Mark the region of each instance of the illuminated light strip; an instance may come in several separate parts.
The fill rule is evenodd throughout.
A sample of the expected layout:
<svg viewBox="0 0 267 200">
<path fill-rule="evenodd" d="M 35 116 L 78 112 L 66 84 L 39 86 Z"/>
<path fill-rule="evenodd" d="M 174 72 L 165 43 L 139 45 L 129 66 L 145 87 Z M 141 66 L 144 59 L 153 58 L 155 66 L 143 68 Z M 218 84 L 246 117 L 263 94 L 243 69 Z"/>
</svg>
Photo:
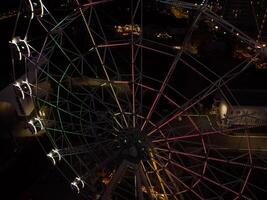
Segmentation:
<svg viewBox="0 0 267 200">
<path fill-rule="evenodd" d="M 43 17 L 44 13 L 44 5 L 42 1 L 43 0 L 39 0 L 41 7 L 41 13 L 40 17 Z"/>
<path fill-rule="evenodd" d="M 147 122 L 151 117 L 155 110 L 162 95 L 165 90 L 165 89 L 175 70 L 178 62 L 179 62 L 184 51 L 184 49 L 182 49 L 175 57 L 171 65 L 169 70 L 168 70 L 167 74 L 164 79 L 160 87 L 159 92 L 156 96 L 156 98 L 155 98 L 143 124 L 141 127 L 141 131 L 144 129 L 147 123 Z M 183 43 L 186 44 L 190 38 L 191 31 L 193 31 L 193 26 L 190 27 L 188 34 L 190 36 L 186 36 Z M 195 24 L 202 13 L 200 12 L 197 16 L 195 20 L 193 25 Z"/>
<path fill-rule="evenodd" d="M 140 168 L 140 172 L 141 170 L 144 174 L 148 182 L 150 188 L 145 188 L 149 191 L 147 191 L 150 196 L 155 196 L 155 192 L 153 190 L 153 186 L 148 174 L 149 173 L 147 169 L 146 169 L 142 160 L 141 161 L 141 166 L 143 169 L 142 171 Z M 147 161 L 146 161 L 149 165 L 150 166 L 152 165 Z M 153 171 L 153 168 L 152 169 Z"/>
<path fill-rule="evenodd" d="M 99 4 L 111 1 L 113 0 L 101 0 L 103 1 L 98 1 L 85 4 L 84 4 L 80 6 L 79 4 L 79 7 L 87 7 Z"/>
<path fill-rule="evenodd" d="M 113 132 L 111 132 L 111 134 L 117 137 L 118 135 Z M 115 129 L 114 126 L 113 128 Z"/>
<path fill-rule="evenodd" d="M 237 162 L 236 161 L 228 160 L 212 157 L 208 157 L 196 154 L 188 153 L 172 150 L 172 152 L 176 154 L 185 156 L 198 158 L 210 160 L 220 162 L 227 164 L 235 165 L 237 166 L 248 167 L 249 169 L 249 171 L 247 175 L 246 180 L 245 180 L 241 191 L 239 195 L 242 195 L 243 192 L 248 180 L 250 175 L 252 171 L 252 169 L 254 169 L 267 170 L 266 168 L 261 167 L 253 165 L 252 164 L 252 163 L 249 164 Z M 155 148 L 156 149 L 162 151 L 168 152 L 170 151 L 169 149 Z M 193 187 L 195 187 L 194 184 Z M 205 164 L 206 166 L 206 161 Z M 236 197 L 235 200 L 237 199 Z"/>
<path fill-rule="evenodd" d="M 120 132 L 119 131 L 117 128 L 113 127 L 116 132 Z M 114 132 L 114 134 L 115 134 L 115 133 Z"/>
<path fill-rule="evenodd" d="M 245 167 L 262 170 L 267 171 L 267 167 L 256 166 L 254 165 L 243 163 L 236 161 L 235 161 L 224 159 L 209 156 L 205 157 L 207 156 L 192 153 L 188 153 L 179 151 L 172 149 L 172 153 L 179 155 L 190 157 L 202 159 L 207 159 L 207 160 L 219 162 L 232 165 L 243 167 Z M 164 152 L 168 152 L 171 150 L 162 148 L 156 147 L 153 149 L 159 150 Z"/>
<path fill-rule="evenodd" d="M 111 81 L 115 84 L 128 84 L 128 81 Z M 102 86 L 106 86 L 107 84 L 107 82 L 105 82 L 100 85 L 102 88 Z M 111 84 L 111 83 L 110 82 L 110 84 Z"/>
<path fill-rule="evenodd" d="M 135 112 L 136 114 L 135 101 L 135 57 L 134 40 L 133 32 L 134 30 L 134 21 L 133 14 L 134 16 L 133 9 L 133 2 L 131 5 L 131 37 L 131 72 L 132 90 L 132 108 L 133 116 L 132 114 L 133 122 L 133 126 L 135 129 L 136 123 L 136 119 Z M 138 6 L 137 4 L 137 6 L 136 9 Z"/>
<path fill-rule="evenodd" d="M 12 39 L 12 41 L 10 43 L 14 44 L 16 46 L 17 50 L 19 53 L 19 60 L 23 59 L 22 58 L 22 56 L 19 46 L 18 46 L 16 41 L 14 40 L 16 39 Z"/>
<path fill-rule="evenodd" d="M 206 200 L 204 199 L 196 192 L 190 187 L 182 181 L 175 175 L 167 169 L 165 169 L 166 173 L 167 171 L 169 175 L 170 175 L 175 179 L 181 184 L 186 187 L 186 190 L 184 190 L 176 194 L 182 194 L 182 193 L 187 191 L 188 190 L 190 191 L 195 195 L 201 200 Z"/>
<path fill-rule="evenodd" d="M 112 114 L 114 115 L 113 119 L 114 118 L 115 121 L 116 119 L 117 123 L 119 123 L 116 118 L 116 116 L 118 116 L 122 114 L 122 113 L 117 112 L 117 113 Z M 142 116 L 138 114 L 136 114 L 137 117 L 143 119 L 145 119 L 144 116 Z M 156 126 L 153 122 L 149 121 L 147 122 L 156 128 Z M 133 115 L 133 113 L 129 112 L 124 112 L 125 115 Z M 114 127 L 113 128 L 117 131 L 117 130 L 119 130 Z M 122 125 L 121 128 L 123 128 Z"/>
<path fill-rule="evenodd" d="M 117 117 L 113 117 L 113 118 L 117 124 L 118 124 L 121 129 L 123 129 L 123 127 L 116 118 Z"/>
<path fill-rule="evenodd" d="M 168 200 L 168 196 L 167 196 L 165 188 L 163 184 L 163 181 L 159 173 L 159 170 L 158 170 L 156 162 L 153 154 L 151 150 L 149 152 L 151 158 L 152 164 L 154 168 L 154 170 L 159 181 L 161 188 L 163 191 L 164 195 L 164 199 Z"/>
<path fill-rule="evenodd" d="M 200 136 L 201 140 L 201 141 L 206 158 L 208 155 L 205 142 L 203 137 L 202 134 L 201 130 L 199 128 L 192 118 L 189 115 L 188 118 L 191 123 Z M 207 158 L 204 163 L 203 169 L 202 170 L 202 174 L 204 175 L 206 171 L 207 167 Z M 201 178 L 199 178 L 193 185 L 192 187 L 194 188 L 201 180 Z"/>
<path fill-rule="evenodd" d="M 179 105 L 166 95 L 164 94 L 162 94 L 163 96 L 164 97 L 171 103 L 175 106 L 179 108 L 182 106 Z M 156 92 L 157 92 L 159 91 L 155 89 L 143 84 L 137 83 L 137 85 L 146 89 Z"/>
<path fill-rule="evenodd" d="M 31 1 L 32 0 L 28 0 L 30 5 L 31 13 L 31 19 L 35 18 L 34 17 L 34 10 L 33 5 Z"/>
<path fill-rule="evenodd" d="M 103 61 L 100 54 L 95 41 L 90 29 L 87 23 L 87 21 L 84 14 L 82 9 L 79 6 L 79 10 L 83 19 L 84 22 L 87 30 L 92 41 L 93 45 L 94 46 L 99 60 L 101 64 L 103 70 L 108 81 L 110 82 L 110 79 L 109 75 L 108 74 Z M 115 91 L 114 88 L 111 83 L 109 85 L 111 89 L 116 102 L 121 113 L 123 113 L 122 109 Z M 128 127 L 128 123 L 125 116 L 124 117 L 124 113 L 123 116 L 123 117 L 126 127 Z M 77 5 L 80 6 L 80 4 L 78 0 L 76 0 Z M 102 1 L 105 2 L 107 1 Z"/>
<path fill-rule="evenodd" d="M 99 48 L 112 47 L 122 46 L 126 46 L 129 45 L 129 42 L 125 43 L 118 43 L 114 44 L 116 43 L 112 44 L 103 44 L 96 46 Z"/>
<path fill-rule="evenodd" d="M 128 112 L 123 112 L 127 115 L 132 115 L 134 113 Z"/>
<path fill-rule="evenodd" d="M 114 83 L 119 84 L 128 84 L 130 82 L 126 81 L 113 81 Z"/>
<path fill-rule="evenodd" d="M 131 72 L 132 78 L 132 107 L 133 117 L 132 115 L 133 119 L 133 127 L 135 128 L 136 123 L 135 112 L 136 112 L 135 105 L 135 78 L 134 63 L 134 47 L 132 43 L 131 48 L 131 60 L 132 60 L 131 64 L 131 68 L 132 74 Z M 133 33 L 132 35 L 132 41 L 133 39 Z"/>
<path fill-rule="evenodd" d="M 37 133 L 37 130 L 33 122 L 33 120 L 31 120 L 27 123 L 29 124 L 33 127 L 34 131 L 34 135 L 38 134 Z"/>
<path fill-rule="evenodd" d="M 176 196 L 176 195 L 181 195 L 183 192 L 184 192 L 188 190 L 184 190 L 179 192 L 174 193 L 177 194 L 175 195 L 174 196 L 173 192 L 168 186 L 165 181 L 162 180 L 162 181 L 165 186 L 171 193 L 171 195 L 173 195 L 173 197 L 177 200 L 178 200 Z M 171 178 L 172 173 L 165 168 L 163 167 L 162 166 L 159 162 L 155 160 L 155 163 L 159 165 L 167 175 L 170 180 Z M 201 200 L 204 200 L 202 197 Z M 176 184 L 175 186 L 177 186 Z M 180 198 L 179 200 L 181 200 Z"/>
<path fill-rule="evenodd" d="M 119 113 L 115 113 L 114 116 L 117 116 L 121 114 L 122 113 L 117 112 Z"/>
<path fill-rule="evenodd" d="M 158 157 L 171 163 L 175 166 L 183 170 L 192 175 L 199 177 L 203 178 L 202 179 L 214 184 L 215 185 L 232 193 L 236 195 L 239 195 L 239 193 L 230 188 L 207 177 L 202 175 L 203 174 L 200 174 L 178 163 L 173 161 L 174 160 L 169 160 L 162 156 L 158 154 L 154 154 Z M 251 199 L 245 196 L 246 195 L 241 194 L 241 196 L 245 199 L 246 199 L 250 200 Z"/>
<path fill-rule="evenodd" d="M 17 87 L 18 87 L 21 93 L 23 101 L 25 98 L 25 96 L 24 91 L 23 91 L 19 82 L 14 83 L 16 84 L 12 84 Z"/>
</svg>

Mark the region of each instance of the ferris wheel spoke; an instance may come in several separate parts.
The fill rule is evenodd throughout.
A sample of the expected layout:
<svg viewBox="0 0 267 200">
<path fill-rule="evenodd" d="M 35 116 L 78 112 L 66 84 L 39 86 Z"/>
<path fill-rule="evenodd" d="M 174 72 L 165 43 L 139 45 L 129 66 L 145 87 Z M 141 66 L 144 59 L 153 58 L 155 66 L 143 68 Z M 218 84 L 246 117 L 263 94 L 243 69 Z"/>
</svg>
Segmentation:
<svg viewBox="0 0 267 200">
<path fill-rule="evenodd" d="M 137 87 L 138 86 L 144 90 L 145 89 L 150 90 L 152 92 L 160 92 L 155 89 L 149 86 L 142 83 L 137 83 Z M 163 97 L 169 102 L 177 108 L 181 107 L 179 106 L 181 105 L 179 105 L 173 100 L 165 94 L 162 94 Z"/>
<path fill-rule="evenodd" d="M 105 31 L 104 31 L 102 23 L 101 24 L 100 19 L 95 9 L 93 7 L 94 14 L 95 12 L 96 19 L 101 31 L 102 36 L 103 34 L 104 44 L 100 44 L 96 47 L 101 48 L 107 48 L 108 50 L 115 68 L 116 69 L 119 80 L 121 80 L 121 79 L 118 66 L 116 61 L 113 55 L 111 48 L 117 47 L 121 47 L 130 45 L 130 42 L 127 40 L 119 41 L 117 40 L 113 42 L 111 41 L 108 42 L 108 40 L 106 36 Z"/>
<path fill-rule="evenodd" d="M 179 109 L 179 111 L 174 111 L 176 112 L 172 113 L 160 122 L 158 124 L 157 128 L 154 129 L 147 134 L 150 135 L 161 128 L 165 126 L 190 109 L 194 106 L 213 93 L 218 90 L 218 87 L 222 87 L 245 70 L 250 65 L 253 60 L 254 59 L 250 59 L 248 60 L 243 62 L 238 65 L 229 71 L 216 81 L 204 89 L 192 98 L 183 105 L 182 104 L 182 109 Z M 257 57 L 258 53 L 254 56 Z"/>
<path fill-rule="evenodd" d="M 54 78 L 48 73 L 44 70 L 41 68 L 39 68 L 42 72 L 46 74 L 49 78 L 57 84 L 58 84 L 59 88 L 65 89 L 63 90 L 65 91 L 72 96 L 82 104 L 83 107 L 84 105 L 86 109 L 90 110 L 90 108 L 85 104 L 83 100 L 76 95 L 75 94 L 75 93 L 71 91 L 63 85 L 62 85 L 61 81 L 58 81 Z M 82 89 L 86 91 L 87 94 L 90 94 L 90 92 L 86 89 L 83 87 L 81 87 Z M 96 98 L 95 99 L 94 95 L 90 95 L 90 96 L 98 101 L 100 100 Z M 109 109 L 105 104 L 103 104 L 107 109 L 108 110 L 110 111 L 110 107 Z M 67 71 L 66 69 L 64 73 L 68 72 Z M 31 59 L 30 62 L 32 62 Z M 35 64 L 34 62 L 33 64 Z M 58 97 L 57 95 L 56 97 Z M 71 103 L 73 103 L 72 101 Z M 62 77 L 61 78 L 62 80 Z"/>
<path fill-rule="evenodd" d="M 166 179 L 167 177 L 169 178 L 170 178 L 168 173 L 169 172 L 164 169 L 167 167 L 163 167 L 162 164 L 160 164 L 156 159 L 152 161 L 156 164 L 155 166 L 159 166 L 161 170 L 155 168 L 153 164 L 153 167 L 149 162 L 150 167 L 153 169 L 154 173 L 161 173 L 158 171 L 162 171 L 162 173 L 164 172 L 167 176 L 166 178 L 164 175 L 162 175 L 160 180 L 165 188 L 170 192 L 167 194 L 165 195 L 167 195 L 177 200 L 178 200 L 177 194 L 178 195 L 182 198 L 183 198 L 181 193 L 180 192 L 182 191 L 175 191 L 170 188 L 170 185 L 174 183 L 171 180 L 171 184 L 168 184 L 167 180 Z M 174 185 L 175 189 L 176 188 L 175 190 L 177 190 L 177 185 Z"/>
<path fill-rule="evenodd" d="M 57 110 L 69 115 L 77 119 L 80 119 L 85 122 L 88 123 L 88 121 L 80 118 L 81 117 L 73 114 L 74 113 L 69 112 L 64 109 L 57 106 L 58 105 L 51 104 L 51 103 L 40 98 L 37 98 L 39 101 L 44 103 L 49 106 L 51 106 L 51 107 L 56 109 Z"/>
<path fill-rule="evenodd" d="M 159 147 L 155 147 L 153 148 L 159 151 L 168 152 L 169 152 L 182 156 L 184 156 L 190 158 L 195 158 L 203 160 L 203 163 L 205 160 L 209 161 L 213 161 L 218 162 L 235 166 L 240 167 L 245 167 L 251 169 L 249 168 L 256 169 L 266 171 L 267 171 L 267 167 L 255 166 L 254 164 L 250 163 L 248 164 L 224 158 L 218 158 L 210 156 L 208 156 L 197 154 L 186 152 L 176 151 L 178 150 L 172 149 L 167 149 Z"/>
<path fill-rule="evenodd" d="M 184 48 L 181 49 L 181 50 L 175 57 L 160 87 L 159 92 L 154 100 L 150 109 L 146 117 L 146 119 L 141 128 L 141 130 L 143 130 L 147 123 L 155 109 L 157 105 L 157 104 L 161 97 L 170 79 L 176 68 L 178 62 L 179 62 L 184 51 Z M 186 46 L 193 32 L 194 27 L 197 23 L 199 19 L 202 14 L 202 12 L 199 12 L 194 19 L 194 20 L 185 37 L 183 41 L 183 46 Z M 203 7 L 206 7 L 207 5 L 208 4 L 204 3 Z"/>
<path fill-rule="evenodd" d="M 62 105 L 65 105 L 65 103 L 72 104 L 70 105 L 76 106 L 81 108 L 80 111 L 75 112 L 75 111 L 72 112 L 73 116 L 75 115 L 76 117 L 74 118 L 79 119 L 78 117 L 80 117 L 81 120 L 83 120 L 83 114 L 80 112 L 83 110 L 83 106 L 86 105 L 85 111 L 86 111 L 85 115 L 88 115 L 88 113 L 92 113 L 94 110 L 94 108 L 87 108 L 88 105 L 83 102 L 83 104 L 79 105 L 73 102 L 74 101 L 68 101 L 67 99 L 64 99 L 60 100 L 55 101 L 57 102 L 50 101 L 51 104 L 57 107 L 58 107 L 62 106 L 58 103 L 62 103 Z M 100 125 L 96 125 L 98 124 L 94 122 L 95 123 L 91 123 L 90 127 L 92 128 L 103 129 L 104 131 L 103 126 L 102 128 L 100 123 Z M 106 122 L 109 122 L 110 125 L 112 125 L 115 123 L 107 117 L 106 118 Z M 92 94 L 92 99 L 99 101 L 99 99 L 95 99 L 97 98 L 93 95 Z M 107 109 L 110 113 L 110 109 L 108 108 Z M 72 123 L 72 125 L 75 125 L 75 123 Z M 80 127 L 80 124 L 76 124 L 79 125 Z M 56 97 L 58 97 L 57 95 Z M 106 105 L 105 106 L 106 108 Z M 77 115 L 78 114 L 80 115 Z"/>
<path fill-rule="evenodd" d="M 164 157 L 157 154 L 154 154 L 158 157 L 164 160 L 166 160 L 170 162 L 177 167 L 187 172 L 192 175 L 202 178 L 202 179 L 215 185 L 238 196 L 243 197 L 245 199 L 251 199 L 246 196 L 235 191 L 226 186 L 221 183 L 215 181 L 207 177 L 202 174 L 200 174 L 192 170 L 181 165 L 176 162 L 172 161 L 174 160 L 169 160 Z"/>
<path fill-rule="evenodd" d="M 40 68 L 39 68 L 41 71 L 51 78 L 51 80 L 53 80 L 61 87 L 66 91 L 77 99 L 81 102 L 83 103 L 81 99 L 80 99 L 65 87 L 59 82 L 54 79 L 51 75 L 44 70 Z M 66 57 L 70 62 L 70 65 L 74 66 L 75 70 L 76 68 L 76 67 L 67 55 L 66 53 L 56 41 L 54 37 L 50 34 L 49 35 L 51 38 L 52 36 L 52 39 L 60 49 L 61 51 Z M 113 87 L 111 83 L 108 85 L 112 86 L 112 89 Z M 66 73 L 67 69 L 66 71 L 63 73 Z M 116 101 L 118 100 L 116 97 Z M 113 90 L 114 91 L 113 93 L 113 95 L 115 91 Z M 35 64 L 34 62 L 33 64 Z"/>
<path fill-rule="evenodd" d="M 63 86 L 61 82 L 58 81 L 54 78 L 48 73 L 46 71 L 39 67 L 40 70 L 44 73 L 53 81 L 58 84 L 58 86 L 62 88 L 71 95 L 75 98 L 80 102 L 83 104 L 84 102 L 72 92 L 64 86 Z M 33 63 L 31 64 L 36 64 L 34 63 L 30 60 L 29 61 Z M 66 72 L 67 71 L 63 72 L 66 73 Z M 89 107 L 88 108 L 89 110 Z"/>
<path fill-rule="evenodd" d="M 64 130 L 65 134 L 73 135 L 82 136 L 86 136 L 90 137 L 92 136 L 88 135 L 82 133 L 71 131 Z M 63 130 L 57 128 L 45 127 L 45 129 L 49 132 L 54 132 L 58 133 L 58 134 L 63 132 Z"/>
<path fill-rule="evenodd" d="M 96 53 L 103 70 L 106 77 L 109 82 L 111 81 L 108 73 L 106 69 L 105 64 L 101 56 L 98 48 L 92 33 L 88 25 L 83 11 L 80 7 L 79 10 L 80 12 L 85 25 L 88 33 L 95 49 Z M 122 113 L 123 119 L 125 123 L 126 127 L 128 127 L 128 123 L 125 116 L 124 115 L 121 105 L 119 101 L 116 93 L 112 84 L 110 82 L 109 84 L 110 88 L 112 92 L 114 98 L 121 113 Z M 80 5 L 79 0 L 76 0 L 76 2 L 78 6 Z"/>
<path fill-rule="evenodd" d="M 155 159 L 154 155 L 155 154 L 150 151 L 150 158 L 151 162 L 152 163 L 148 162 L 151 167 L 155 173 L 161 189 L 164 197 L 165 198 L 168 200 L 167 192 L 166 191 L 164 182 L 159 172 L 158 168 L 158 164 Z"/>
<path fill-rule="evenodd" d="M 110 48 L 115 47 L 125 46 L 129 46 L 130 44 L 130 42 L 113 43 L 111 41 L 110 43 L 105 42 L 104 44 L 98 44 L 97 47 L 100 48 L 108 48 L 106 47 Z"/>
<path fill-rule="evenodd" d="M 205 155 L 207 155 L 207 151 L 205 141 L 204 143 L 204 139 L 199 128 L 196 124 L 192 119 L 192 117 L 188 116 L 189 121 L 190 121 L 197 132 L 199 133 L 201 140 L 202 145 Z"/>
<path fill-rule="evenodd" d="M 237 196 L 235 196 L 237 197 L 233 199 L 236 200 L 240 198 L 241 194 L 243 194 L 244 191 L 246 186 L 247 186 L 248 180 L 250 178 L 252 170 L 252 168 L 250 168 L 248 174 L 247 172 L 246 178 L 244 182 L 241 190 L 239 195 Z"/>
<path fill-rule="evenodd" d="M 53 20 L 55 24 L 53 28 L 52 27 L 51 32 L 58 31 L 56 30 L 64 29 L 68 26 L 79 17 L 79 12 L 77 11 L 73 12 L 72 14 L 67 16 L 61 20 L 59 21 L 57 21 L 47 9 L 47 13 L 48 12 L 50 16 Z M 46 21 L 45 19 L 41 19 L 39 20 Z"/>
<path fill-rule="evenodd" d="M 132 108 L 133 116 L 132 114 L 133 118 L 133 127 L 135 128 L 136 124 L 135 113 L 136 113 L 135 102 L 136 104 L 135 99 L 135 58 L 134 54 L 135 54 L 134 44 L 134 40 L 133 31 L 131 34 L 131 73 L 132 89 Z M 131 26 L 133 27 L 134 20 L 133 11 L 134 7 L 133 9 L 133 1 L 131 1 L 131 15 L 132 13 L 131 22 Z M 140 2 L 139 0 L 138 2 Z"/>
<path fill-rule="evenodd" d="M 126 40 L 120 41 L 108 42 L 106 35 L 97 12 L 96 13 L 96 9 L 93 8 L 94 13 L 96 17 L 97 23 L 100 28 L 102 36 L 103 37 L 99 36 L 100 37 L 104 40 L 104 44 L 101 44 L 97 45 L 98 50 L 99 49 L 103 48 L 108 51 L 113 65 L 114 65 L 117 75 L 118 80 L 121 80 L 121 74 L 120 74 L 116 60 L 113 55 L 112 49 L 111 48 L 119 47 L 130 46 L 134 42 L 132 41 Z M 132 102 L 129 99 L 127 94 L 126 98 L 128 101 L 129 106 L 132 103 L 132 108 L 128 108 L 133 110 L 135 103 L 133 103 L 133 102 L 135 99 L 133 97 L 135 96 L 132 96 Z M 133 128 L 135 125 L 135 113 L 136 112 L 132 111 L 133 115 L 132 114 L 133 122 Z M 124 105 L 121 99 L 118 102 L 123 105 Z M 90 16 L 88 24 L 90 23 L 91 16 Z M 105 59 L 102 59 L 102 62 L 105 63 Z M 132 87 L 133 89 L 134 87 L 134 81 Z M 107 69 L 107 66 L 103 66 L 106 67 Z M 121 81 L 116 81 L 119 82 Z M 125 109 L 127 109 L 126 107 Z M 112 92 L 112 89 L 111 90 Z M 116 98 L 115 99 L 116 101 Z M 124 119 L 124 116 L 123 117 Z"/>
<path fill-rule="evenodd" d="M 180 58 L 180 61 L 191 69 L 199 75 L 209 82 L 214 84 L 215 83 L 211 80 L 197 69 L 190 64 L 182 58 Z M 158 53 L 172 57 L 175 57 L 175 54 L 164 51 L 150 47 L 139 44 L 136 44 L 136 46 L 153 51 Z M 189 54 L 184 51 L 184 55 L 185 54 L 194 59 L 194 61 L 197 61 L 200 65 L 205 67 L 205 69 L 208 69 L 212 74 L 216 76 L 216 78 L 221 78 L 218 75 L 211 70 L 205 65 L 199 61 Z M 166 98 L 175 105 L 178 106 L 177 103 L 176 103 L 170 99 L 165 94 L 161 94 Z M 223 94 L 223 93 L 219 87 L 220 92 Z M 181 96 L 183 96 L 182 94 Z"/>
<path fill-rule="evenodd" d="M 141 129 L 142 130 L 144 129 L 148 121 L 150 120 L 151 116 L 155 109 L 160 98 L 161 97 L 164 90 L 169 80 L 173 73 L 177 63 L 180 60 L 181 52 L 176 58 L 172 65 L 171 66 L 169 71 L 168 72 L 168 73 L 165 78 L 160 88 L 159 92 L 154 100 L 150 109 L 142 126 Z"/>
<path fill-rule="evenodd" d="M 198 199 L 203 200 L 205 199 L 199 194 L 195 191 L 194 190 L 194 189 L 190 187 L 181 180 L 168 169 L 167 168 L 165 169 L 164 170 L 177 181 L 188 190 L 192 192 Z M 181 191 L 181 192 L 176 193 L 181 195 L 184 192 L 185 191 Z"/>
<path fill-rule="evenodd" d="M 184 51 L 184 54 L 189 57 L 188 58 L 192 59 L 192 61 L 196 62 L 201 67 L 208 71 L 215 79 L 220 79 L 220 76 L 209 67 L 202 62 L 195 58 L 190 52 Z M 190 68 L 205 79 L 209 82 L 211 83 L 215 83 L 211 80 L 197 69 L 197 67 L 195 67 L 192 65 L 186 62 L 185 59 L 181 59 L 181 60 L 184 64 Z M 224 86 L 232 98 L 236 101 L 235 98 L 229 88 L 225 83 Z M 218 90 L 222 95 L 227 102 L 228 100 L 228 99 L 221 88 L 219 86 Z M 223 84 L 223 79 L 222 82 Z"/>
<path fill-rule="evenodd" d="M 147 45 L 137 43 L 134 45 L 143 49 L 146 49 L 151 51 L 156 52 L 160 54 L 172 57 L 175 57 L 175 54 L 169 53 L 165 51 L 162 51 L 162 50 L 150 47 Z"/>
<path fill-rule="evenodd" d="M 149 173 L 146 167 L 145 166 L 144 161 L 140 161 L 139 171 L 143 181 L 144 187 L 145 185 L 146 192 L 151 199 L 153 198 L 153 197 L 152 193 L 151 188 L 153 188 L 152 181 L 149 176 Z"/>
<path fill-rule="evenodd" d="M 74 12 L 72 15 L 69 15 L 63 19 L 59 22 L 54 18 L 51 13 L 47 11 L 53 20 L 55 24 L 55 25 L 50 31 L 50 33 L 52 33 L 57 31 L 58 28 L 63 34 L 67 40 L 75 50 L 79 56 L 80 57 L 82 58 L 83 62 L 85 62 L 92 72 L 96 75 L 96 73 L 95 71 L 88 62 L 86 58 L 85 60 L 85 57 L 78 48 L 73 41 L 69 36 L 64 29 L 70 24 L 74 21 L 79 17 L 79 11 Z M 43 27 L 44 27 L 47 32 L 49 30 L 43 25 L 45 24 L 41 23 Z M 37 20 L 45 20 L 41 18 L 40 18 Z M 66 24 L 63 23 L 66 21 Z M 50 35 L 52 34 L 48 34 Z"/>
<path fill-rule="evenodd" d="M 233 136 L 229 134 L 233 133 L 237 131 L 251 129 L 259 127 L 266 127 L 267 125 L 267 124 L 260 124 L 258 125 L 254 125 L 237 127 L 233 128 L 226 128 L 220 129 L 222 128 L 216 129 L 211 131 L 201 132 L 201 135 L 197 133 L 194 132 L 196 131 L 192 131 L 192 135 L 191 133 L 187 135 L 178 136 L 163 138 L 155 138 L 151 141 L 154 143 L 165 142 L 163 141 L 171 142 L 171 141 L 175 142 L 180 140 L 184 140 L 191 139 L 202 136 L 202 137 L 205 136 L 220 135 L 224 135 L 230 137 L 240 137 L 238 136 Z M 253 139 L 253 136 L 252 137 Z"/>
</svg>

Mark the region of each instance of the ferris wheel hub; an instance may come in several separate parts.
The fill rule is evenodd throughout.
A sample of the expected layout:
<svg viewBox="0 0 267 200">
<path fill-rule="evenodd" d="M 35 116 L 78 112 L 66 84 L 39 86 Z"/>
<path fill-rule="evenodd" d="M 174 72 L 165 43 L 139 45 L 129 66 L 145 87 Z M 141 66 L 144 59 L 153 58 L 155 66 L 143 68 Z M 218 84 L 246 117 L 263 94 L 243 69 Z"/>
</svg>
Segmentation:
<svg viewBox="0 0 267 200">
<path fill-rule="evenodd" d="M 122 129 L 120 134 L 118 134 L 118 140 L 117 138 L 118 143 L 117 147 L 121 150 L 122 154 L 127 160 L 131 160 L 133 162 L 138 162 L 141 160 L 147 159 L 148 152 L 149 142 L 148 138 L 147 138 L 144 133 L 143 135 L 140 128 L 129 128 L 125 129 Z"/>
</svg>

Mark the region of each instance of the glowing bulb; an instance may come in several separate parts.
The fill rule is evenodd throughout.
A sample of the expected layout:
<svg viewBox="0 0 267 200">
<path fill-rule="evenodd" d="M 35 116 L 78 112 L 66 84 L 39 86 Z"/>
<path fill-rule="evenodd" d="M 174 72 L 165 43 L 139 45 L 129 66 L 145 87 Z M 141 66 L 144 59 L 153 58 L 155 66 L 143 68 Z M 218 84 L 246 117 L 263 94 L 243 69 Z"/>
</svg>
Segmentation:
<svg viewBox="0 0 267 200">
<path fill-rule="evenodd" d="M 228 110 L 228 106 L 227 105 L 225 102 L 221 102 L 220 107 L 219 105 L 220 118 L 223 119 L 225 118 Z"/>
</svg>

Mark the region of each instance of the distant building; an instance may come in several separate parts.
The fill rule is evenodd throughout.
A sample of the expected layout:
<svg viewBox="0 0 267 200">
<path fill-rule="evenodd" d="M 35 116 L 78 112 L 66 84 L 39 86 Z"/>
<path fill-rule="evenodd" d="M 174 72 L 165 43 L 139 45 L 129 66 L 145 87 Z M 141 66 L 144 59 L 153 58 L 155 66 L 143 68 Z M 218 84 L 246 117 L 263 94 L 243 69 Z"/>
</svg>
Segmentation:
<svg viewBox="0 0 267 200">
<path fill-rule="evenodd" d="M 259 93 L 257 97 L 257 92 L 254 92 L 250 91 L 252 92 L 247 92 L 247 95 L 244 94 L 239 96 L 240 101 L 237 100 L 238 104 L 237 103 L 229 102 L 230 101 L 223 98 L 216 98 L 212 109 L 212 114 L 216 114 L 218 118 L 220 126 L 255 126 L 265 124 L 267 124 L 267 108 L 266 104 L 260 104 L 257 99 L 263 99 L 259 97 Z M 249 97 L 254 94 L 254 99 Z M 243 102 L 240 98 L 244 97 Z"/>
</svg>

